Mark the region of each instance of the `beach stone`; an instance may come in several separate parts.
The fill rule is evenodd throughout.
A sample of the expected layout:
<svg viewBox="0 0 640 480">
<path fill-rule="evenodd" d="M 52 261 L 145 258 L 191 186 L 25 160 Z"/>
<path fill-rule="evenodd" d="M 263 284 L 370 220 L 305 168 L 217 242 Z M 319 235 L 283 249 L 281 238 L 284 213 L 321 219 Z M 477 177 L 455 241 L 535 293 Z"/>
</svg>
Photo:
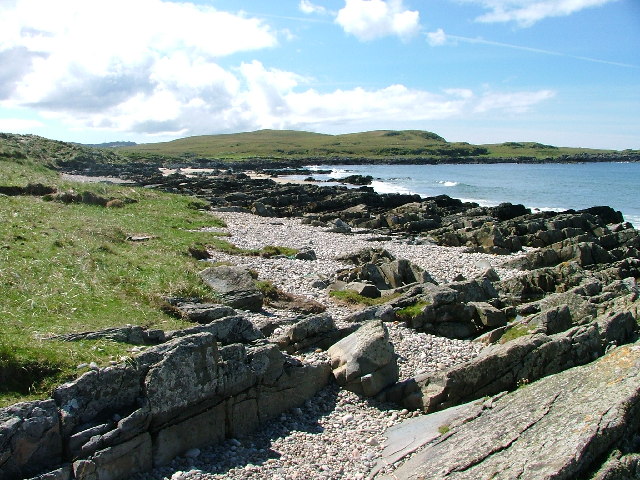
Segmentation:
<svg viewBox="0 0 640 480">
<path fill-rule="evenodd" d="M 296 253 L 294 258 L 298 260 L 313 261 L 317 260 L 317 257 L 316 252 L 312 249 L 302 249 Z"/>
<path fill-rule="evenodd" d="M 364 396 L 374 396 L 384 388 L 396 382 L 398 378 L 398 368 L 393 346 L 389 341 L 389 337 L 387 329 L 381 321 L 374 320 L 366 323 L 352 334 L 346 337 L 330 347 L 328 351 L 331 361 L 331 367 L 338 384 L 351 391 Z"/>
<path fill-rule="evenodd" d="M 233 266 L 222 265 L 220 266 L 212 267 L 200 272 L 200 276 L 207 285 L 212 288 L 214 292 L 220 296 L 222 303 L 231 307 L 251 311 L 260 311 L 263 304 L 263 295 L 257 287 L 253 278 L 250 274 L 247 269 Z"/>
</svg>

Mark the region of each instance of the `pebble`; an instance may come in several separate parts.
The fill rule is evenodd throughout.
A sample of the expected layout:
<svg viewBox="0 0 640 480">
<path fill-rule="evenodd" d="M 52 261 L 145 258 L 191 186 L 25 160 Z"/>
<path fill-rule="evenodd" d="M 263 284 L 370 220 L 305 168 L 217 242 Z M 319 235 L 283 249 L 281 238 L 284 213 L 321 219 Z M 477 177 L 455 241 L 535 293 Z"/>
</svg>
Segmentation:
<svg viewBox="0 0 640 480">
<path fill-rule="evenodd" d="M 233 437 L 215 446 L 200 449 L 198 455 L 177 458 L 170 466 L 134 476 L 134 480 L 215 480 L 219 479 L 288 480 L 322 478 L 327 479 L 364 480 L 384 448 L 384 433 L 387 428 L 419 414 L 371 399 L 365 400 L 333 384 L 324 388 L 301 406 L 284 413 L 241 441 Z M 336 271 L 351 266 L 334 258 L 366 248 L 385 248 L 398 258 L 406 258 L 424 268 L 439 282 L 448 282 L 460 274 L 468 278 L 481 274 L 490 264 L 504 280 L 518 273 L 499 266 L 513 257 L 463 252 L 462 248 L 442 247 L 423 242 L 413 244 L 398 238 L 387 241 L 366 241 L 367 234 L 346 235 L 328 232 L 323 228 L 300 224 L 300 219 L 271 219 L 242 213 L 216 212 L 226 223 L 230 242 L 241 248 L 258 249 L 269 244 L 301 249 L 313 248 L 318 260 L 309 261 L 286 258 L 269 258 L 232 256 L 216 251 L 211 252 L 213 262 L 227 262 L 248 267 L 258 272 L 260 279 L 269 280 L 285 291 L 317 300 L 325 305 L 339 327 L 347 325 L 341 320 L 354 311 L 330 300 L 325 289 L 312 286 L 335 277 Z M 468 341 L 454 340 L 414 331 L 398 323 L 387 323 L 390 339 L 397 354 L 401 381 L 421 373 L 434 373 L 471 359 L 479 354 L 484 346 Z M 267 308 L 262 313 L 246 315 L 260 322 L 260 316 L 295 318 L 295 313 Z M 299 356 L 300 360 L 313 363 L 328 361 L 326 352 L 316 351 Z M 275 335 L 283 333 L 278 328 Z"/>
</svg>

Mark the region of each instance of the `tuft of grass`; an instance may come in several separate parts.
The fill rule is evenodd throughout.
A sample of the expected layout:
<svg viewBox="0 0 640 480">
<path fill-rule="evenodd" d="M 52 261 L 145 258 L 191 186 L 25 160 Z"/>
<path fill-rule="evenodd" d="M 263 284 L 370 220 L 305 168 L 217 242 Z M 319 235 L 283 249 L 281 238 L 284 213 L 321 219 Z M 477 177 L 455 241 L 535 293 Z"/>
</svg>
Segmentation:
<svg viewBox="0 0 640 480">
<path fill-rule="evenodd" d="M 414 304 L 400 309 L 396 312 L 396 316 L 400 319 L 406 321 L 410 320 L 415 318 L 422 313 L 425 307 L 429 305 L 429 303 L 425 301 L 419 301 Z"/>
<path fill-rule="evenodd" d="M 374 306 L 383 304 L 399 296 L 399 294 L 395 294 L 374 298 L 365 297 L 356 293 L 356 292 L 349 290 L 333 290 L 328 293 L 330 297 L 345 303 L 353 305 L 357 305 Z"/>
<path fill-rule="evenodd" d="M 265 298 L 270 299 L 277 300 L 280 296 L 282 292 L 270 281 L 266 280 L 257 280 L 255 283 L 257 288 L 261 291 Z"/>
<path fill-rule="evenodd" d="M 442 436 L 450 431 L 450 426 L 447 424 L 445 424 L 438 427 L 438 431 Z"/>
<path fill-rule="evenodd" d="M 129 199 L 118 209 L 78 203 L 48 202 L 37 196 L 5 196 L 0 204 L 0 311 L 0 405 L 36 396 L 45 397 L 53 385 L 77 375 L 77 364 L 93 361 L 100 365 L 126 352 L 128 346 L 109 343 L 98 345 L 85 342 L 61 342 L 42 339 L 52 335 L 98 330 L 130 324 L 169 330 L 187 327 L 186 322 L 162 311 L 163 298 L 167 296 L 194 297 L 215 301 L 215 297 L 198 276 L 203 264 L 187 254 L 190 246 L 217 242 L 214 234 L 198 230 L 207 227 L 221 227 L 223 223 L 210 214 L 191 208 L 193 199 L 151 190 L 101 184 L 75 184 L 59 182 L 59 189 L 89 190 L 109 198 Z M 145 237 L 147 241 L 131 241 L 136 236 Z"/>
</svg>

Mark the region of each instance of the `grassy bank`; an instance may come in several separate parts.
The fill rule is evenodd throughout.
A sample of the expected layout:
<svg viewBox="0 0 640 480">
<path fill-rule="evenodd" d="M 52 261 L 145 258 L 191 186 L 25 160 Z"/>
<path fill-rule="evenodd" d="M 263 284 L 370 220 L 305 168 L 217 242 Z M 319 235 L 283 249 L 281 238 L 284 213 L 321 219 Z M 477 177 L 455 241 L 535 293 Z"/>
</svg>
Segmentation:
<svg viewBox="0 0 640 480">
<path fill-rule="evenodd" d="M 0 317 L 2 321 L 0 333 L 0 406 L 22 399 L 45 396 L 52 386 L 79 373 L 78 364 L 93 362 L 103 365 L 126 354 L 132 346 L 103 341 L 64 342 L 48 340 L 51 335 L 95 330 L 129 324 L 166 329 L 185 327 L 184 322 L 163 312 L 164 296 L 186 296 L 211 297 L 211 293 L 196 274 L 205 267 L 188 253 L 193 245 L 226 243 L 198 229 L 222 226 L 221 221 L 196 208 L 203 205 L 191 198 L 161 193 L 151 190 L 101 184 L 77 184 L 60 181 L 55 172 L 28 162 L 14 162 L 4 159 L 0 164 L 2 175 L 0 185 L 23 185 L 34 180 L 57 186 L 59 190 L 91 191 L 95 195 L 119 200 L 114 208 L 78 203 L 47 202 L 42 196 L 0 196 Z"/>
</svg>

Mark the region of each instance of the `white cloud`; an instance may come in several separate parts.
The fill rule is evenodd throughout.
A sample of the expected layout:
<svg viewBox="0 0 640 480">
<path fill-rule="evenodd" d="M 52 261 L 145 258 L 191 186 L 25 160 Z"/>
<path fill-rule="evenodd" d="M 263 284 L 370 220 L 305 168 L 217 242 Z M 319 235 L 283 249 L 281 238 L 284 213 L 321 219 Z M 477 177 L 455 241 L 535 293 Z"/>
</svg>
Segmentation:
<svg viewBox="0 0 640 480">
<path fill-rule="evenodd" d="M 531 92 L 488 92 L 483 95 L 477 104 L 473 107 L 473 111 L 477 113 L 484 113 L 493 110 L 503 111 L 506 113 L 523 113 L 529 110 L 532 106 L 549 99 L 556 94 L 550 90 L 540 90 Z"/>
<path fill-rule="evenodd" d="M 0 98 L 10 105 L 29 105 L 37 108 L 73 111 L 96 111 L 120 104 L 139 95 L 147 95 L 167 87 L 167 83 L 181 88 L 186 80 L 188 88 L 194 80 L 186 75 L 196 75 L 196 82 L 217 84 L 222 71 L 216 64 L 218 58 L 240 52 L 272 47 L 278 43 L 275 33 L 260 20 L 187 3 L 173 3 L 161 0 L 93 0 L 66 0 L 62 9 L 60 2 L 42 2 L 38 0 L 17 0 L 13 8 L 5 6 L 0 17 L 0 56 L 11 61 L 10 91 L 0 91 Z M 163 63 L 175 63 L 185 56 L 189 57 L 189 67 L 182 71 L 162 67 Z"/>
<path fill-rule="evenodd" d="M 447 37 L 444 31 L 441 28 L 435 31 L 427 33 L 427 39 L 428 43 L 432 46 L 439 46 L 447 44 Z"/>
<path fill-rule="evenodd" d="M 524 27 L 530 26 L 537 22 L 546 18 L 553 17 L 567 16 L 580 11 L 586 8 L 597 7 L 618 0 L 464 0 L 468 2 L 479 4 L 490 11 L 483 15 L 479 16 L 476 20 L 489 23 L 500 22 L 515 22 Z"/>
<path fill-rule="evenodd" d="M 257 61 L 244 61 L 234 68 L 221 66 L 220 58 L 235 53 L 271 47 L 277 44 L 276 34 L 259 20 L 186 3 L 172 3 L 160 0 L 67 0 L 63 10 L 59 3 L 34 0 L 16 0 L 14 8 L 0 5 L 0 59 L 4 68 L 0 71 L 0 107 L 30 108 L 46 120 L 54 119 L 74 129 L 95 129 L 144 136 L 180 136 L 270 128 L 325 129 L 335 125 L 360 125 L 377 121 L 381 127 L 406 122 L 468 117 L 489 112 L 522 112 L 549 98 L 550 91 L 477 94 L 467 89 L 454 89 L 436 93 L 395 84 L 377 89 L 357 88 L 322 92 L 308 87 L 310 81 L 297 73 L 268 67 Z M 418 28 L 418 13 L 405 10 L 401 1 L 349 0 L 343 10 L 342 20 L 351 18 L 350 29 L 364 39 L 384 35 L 406 35 Z M 0 130 L 22 131 L 43 126 L 40 122 L 0 121 Z M 363 32 L 366 27 L 373 37 Z"/>
<path fill-rule="evenodd" d="M 11 118 L 0 118 L 0 131 L 3 132 L 16 133 L 20 133 L 31 132 L 36 129 L 45 126 L 42 122 L 36 120 Z"/>
<path fill-rule="evenodd" d="M 395 35 L 403 39 L 407 39 L 419 31 L 419 12 L 405 9 L 402 0 L 345 0 L 345 5 L 338 13 L 335 21 L 348 33 L 353 35 L 363 42 L 386 36 Z"/>
<path fill-rule="evenodd" d="M 314 4 L 308 0 L 301 0 L 299 4 L 299 8 L 303 13 L 308 14 L 329 14 L 328 10 L 324 7 L 319 5 Z"/>
</svg>

